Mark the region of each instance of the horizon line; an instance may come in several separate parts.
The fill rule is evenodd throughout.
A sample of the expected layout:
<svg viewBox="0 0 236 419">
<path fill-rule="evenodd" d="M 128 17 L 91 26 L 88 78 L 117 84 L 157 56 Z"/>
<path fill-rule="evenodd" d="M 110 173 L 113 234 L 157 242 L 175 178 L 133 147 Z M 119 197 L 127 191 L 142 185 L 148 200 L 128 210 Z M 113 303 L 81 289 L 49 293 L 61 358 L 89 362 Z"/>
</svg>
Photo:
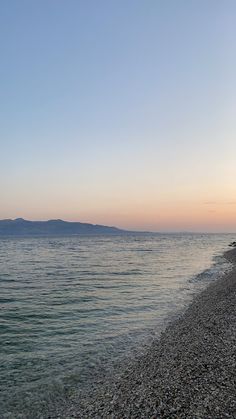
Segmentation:
<svg viewBox="0 0 236 419">
<path fill-rule="evenodd" d="M 95 226 L 101 226 L 115 228 L 125 232 L 149 234 L 236 234 L 236 232 L 232 232 L 224 231 L 221 232 L 217 231 L 204 231 L 182 230 L 155 230 L 157 231 L 133 229 L 130 230 L 123 227 L 118 227 L 115 225 L 110 225 L 93 223 L 86 221 L 87 222 L 81 221 L 76 221 L 66 220 L 59 218 L 46 219 L 40 220 L 30 219 L 26 219 L 22 217 L 17 217 L 15 218 L 6 218 L 0 219 L 0 223 L 2 221 L 15 221 L 20 220 L 30 222 L 40 222 L 59 221 L 69 223 L 76 223 L 87 224 Z"/>
</svg>

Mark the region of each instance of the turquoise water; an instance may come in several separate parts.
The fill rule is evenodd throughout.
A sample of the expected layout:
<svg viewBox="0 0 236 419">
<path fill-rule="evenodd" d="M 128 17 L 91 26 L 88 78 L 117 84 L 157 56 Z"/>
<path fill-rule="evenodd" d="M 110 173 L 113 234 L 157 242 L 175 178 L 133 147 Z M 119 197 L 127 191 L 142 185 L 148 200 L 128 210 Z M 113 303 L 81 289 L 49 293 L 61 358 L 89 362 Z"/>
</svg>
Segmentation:
<svg viewBox="0 0 236 419">
<path fill-rule="evenodd" d="M 56 414 L 74 391 L 91 385 L 105 372 L 144 341 L 158 334 L 167 318 L 186 306 L 193 294 L 197 292 L 217 275 L 229 266 L 220 256 L 234 237 L 229 235 L 171 234 L 161 235 L 108 236 L 86 236 L 38 238 L 0 238 L 0 330 L 1 334 L 0 347 L 0 418 L 48 418 Z"/>
</svg>

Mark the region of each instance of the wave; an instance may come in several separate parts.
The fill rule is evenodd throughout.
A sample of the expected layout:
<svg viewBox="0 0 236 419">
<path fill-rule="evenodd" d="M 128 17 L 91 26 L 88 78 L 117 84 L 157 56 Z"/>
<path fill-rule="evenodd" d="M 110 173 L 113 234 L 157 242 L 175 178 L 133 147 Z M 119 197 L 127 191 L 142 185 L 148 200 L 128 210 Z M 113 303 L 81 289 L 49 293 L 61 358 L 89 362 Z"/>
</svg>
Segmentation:
<svg viewBox="0 0 236 419">
<path fill-rule="evenodd" d="M 196 282 L 200 281 L 209 282 L 218 279 L 228 272 L 232 269 L 232 264 L 223 257 L 225 256 L 223 256 L 218 255 L 213 257 L 213 263 L 210 267 L 199 273 L 193 276 L 189 281 L 190 282 Z"/>
</svg>

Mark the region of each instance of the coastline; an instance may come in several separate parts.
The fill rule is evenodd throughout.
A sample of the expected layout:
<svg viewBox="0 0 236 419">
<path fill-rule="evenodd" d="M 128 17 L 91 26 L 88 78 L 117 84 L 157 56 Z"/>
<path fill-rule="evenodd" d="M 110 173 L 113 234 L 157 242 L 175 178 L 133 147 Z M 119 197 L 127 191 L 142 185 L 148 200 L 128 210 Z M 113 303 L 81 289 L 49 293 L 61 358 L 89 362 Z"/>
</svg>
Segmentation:
<svg viewBox="0 0 236 419">
<path fill-rule="evenodd" d="M 67 411 L 65 418 L 110 418 L 114 419 L 131 418 L 216 418 L 236 418 L 236 248 L 224 253 L 225 258 L 232 263 L 232 270 L 210 284 L 194 298 L 182 316 L 172 322 L 146 352 L 142 354 L 121 372 L 113 381 L 101 386 L 86 399 L 77 400 Z"/>
</svg>

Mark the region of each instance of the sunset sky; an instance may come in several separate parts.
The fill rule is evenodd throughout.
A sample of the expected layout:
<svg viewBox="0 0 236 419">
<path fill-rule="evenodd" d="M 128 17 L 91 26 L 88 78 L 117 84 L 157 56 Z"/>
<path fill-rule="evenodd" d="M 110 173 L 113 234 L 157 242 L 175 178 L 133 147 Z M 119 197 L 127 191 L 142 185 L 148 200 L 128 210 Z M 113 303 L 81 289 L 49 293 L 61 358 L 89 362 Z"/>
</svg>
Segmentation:
<svg viewBox="0 0 236 419">
<path fill-rule="evenodd" d="M 57 0 L 12 0 L 0 2 L 1 92 L 0 116 L 1 136 L 0 173 L 0 218 L 22 217 L 30 220 L 56 218 L 112 225 L 124 228 L 158 231 L 236 231 L 236 2 L 232 0 Z"/>
</svg>

